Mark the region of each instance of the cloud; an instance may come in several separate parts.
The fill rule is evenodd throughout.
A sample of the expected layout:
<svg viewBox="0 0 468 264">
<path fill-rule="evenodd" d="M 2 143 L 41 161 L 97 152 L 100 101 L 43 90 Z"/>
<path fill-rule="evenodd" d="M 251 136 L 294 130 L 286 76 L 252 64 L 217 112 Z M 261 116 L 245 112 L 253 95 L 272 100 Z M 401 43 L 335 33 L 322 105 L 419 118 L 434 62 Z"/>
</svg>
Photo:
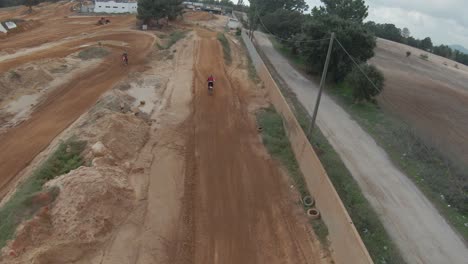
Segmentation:
<svg viewBox="0 0 468 264">
<path fill-rule="evenodd" d="M 442 17 L 437 17 L 417 11 L 404 10 L 400 8 L 388 7 L 377 7 L 370 7 L 368 20 L 372 20 L 381 23 L 392 23 L 401 28 L 408 27 L 413 35 L 418 38 L 423 38 L 429 36 L 436 44 L 461 44 L 468 47 L 468 27 L 464 26 L 457 21 L 453 19 Z"/>
<path fill-rule="evenodd" d="M 468 27 L 468 16 L 465 15 L 468 11 L 468 4 L 466 0 L 368 0 L 367 2 L 370 7 L 374 7 L 378 8 L 380 7 L 397 8 L 404 11 L 411 12 L 418 12 L 425 15 L 432 17 L 436 19 L 446 19 L 453 20 L 464 27 Z"/>
<path fill-rule="evenodd" d="M 369 5 L 369 15 L 368 20 L 372 20 L 378 23 L 391 23 L 401 28 L 405 27 L 409 28 L 413 36 L 418 38 L 431 37 L 434 43 L 439 44 L 461 44 L 468 48 L 468 0 L 366 0 L 366 4 Z M 321 0 L 306 0 L 310 8 L 309 10 L 315 6 L 321 5 Z"/>
<path fill-rule="evenodd" d="M 431 37 L 434 43 L 441 44 L 460 44 L 468 47 L 468 8 L 468 0 L 366 0 L 366 4 L 369 5 L 369 15 L 368 20 L 372 20 L 379 23 L 391 23 L 401 28 L 408 27 L 412 33 L 413 36 L 418 38 Z M 320 0 L 306 0 L 310 7 L 322 4 Z"/>
</svg>

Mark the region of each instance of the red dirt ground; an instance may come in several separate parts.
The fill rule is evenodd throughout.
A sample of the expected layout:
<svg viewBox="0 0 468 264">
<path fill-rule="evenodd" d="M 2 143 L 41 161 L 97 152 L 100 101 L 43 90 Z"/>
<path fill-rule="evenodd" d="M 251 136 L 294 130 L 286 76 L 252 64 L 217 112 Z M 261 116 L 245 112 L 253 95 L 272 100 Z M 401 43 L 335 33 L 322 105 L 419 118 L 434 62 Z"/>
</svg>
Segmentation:
<svg viewBox="0 0 468 264">
<path fill-rule="evenodd" d="M 119 41 L 128 43 L 128 51 L 130 55 L 131 67 L 127 68 L 123 67 L 120 61 L 121 48 L 110 46 L 112 53 L 97 67 L 75 78 L 69 83 L 55 90 L 45 102 L 38 107 L 28 120 L 0 136 L 0 161 L 0 198 L 7 192 L 8 185 L 22 169 L 62 131 L 95 103 L 101 94 L 109 89 L 130 71 L 137 70 L 142 65 L 153 45 L 154 38 L 147 34 L 131 31 L 121 31 L 113 32 L 112 29 L 123 29 L 128 28 L 128 22 L 135 19 L 130 17 L 118 17 L 114 21 L 121 20 L 121 24 L 115 23 L 109 27 L 88 25 L 92 22 L 97 21 L 97 17 L 73 19 L 62 18 L 64 14 L 70 14 L 69 5 L 59 5 L 60 9 L 51 7 L 42 13 L 34 13 L 30 16 L 35 19 L 37 15 L 44 18 L 42 26 L 29 31 L 13 35 L 0 43 L 0 49 L 17 49 L 37 46 L 44 43 L 91 31 L 97 32 L 101 31 L 105 34 L 98 34 L 82 36 L 66 43 L 37 52 L 0 62 L 0 72 L 6 71 L 13 67 L 43 58 L 64 57 L 80 49 L 80 45 L 109 40 Z M 88 24 L 69 24 L 76 20 L 83 22 L 89 21 Z M 59 19 L 55 19 L 58 15 L 62 15 Z"/>
<path fill-rule="evenodd" d="M 191 238 L 191 250 L 176 250 L 172 256 L 176 259 L 170 263 L 223 263 L 227 264 L 252 263 L 320 263 L 320 253 L 308 232 L 308 225 L 304 218 L 298 217 L 298 207 L 288 197 L 288 186 L 274 161 L 266 156 L 255 126 L 247 112 L 246 99 L 247 95 L 242 83 L 231 80 L 223 63 L 222 49 L 214 32 L 198 31 L 202 38 L 199 42 L 195 65 L 193 112 L 192 121 L 193 133 L 189 141 L 192 145 L 188 155 L 188 174 L 187 179 L 190 183 L 191 194 L 188 199 L 190 203 L 186 209 L 191 212 L 192 233 L 188 234 Z M 217 78 L 214 96 L 208 96 L 205 79 L 211 73 Z"/>
</svg>

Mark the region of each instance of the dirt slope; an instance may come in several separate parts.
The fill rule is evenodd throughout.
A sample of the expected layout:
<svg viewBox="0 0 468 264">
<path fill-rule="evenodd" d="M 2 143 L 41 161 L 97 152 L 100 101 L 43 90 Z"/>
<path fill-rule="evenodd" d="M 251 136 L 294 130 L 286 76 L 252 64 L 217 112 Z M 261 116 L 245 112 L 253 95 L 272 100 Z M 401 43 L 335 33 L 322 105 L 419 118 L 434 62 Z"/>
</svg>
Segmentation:
<svg viewBox="0 0 468 264">
<path fill-rule="evenodd" d="M 363 193 L 375 209 L 388 232 L 401 251 L 404 258 L 410 263 L 420 263 L 431 264 L 450 263 L 465 264 L 468 257 L 468 251 L 466 246 L 450 226 L 418 188 L 392 163 L 385 152 L 341 107 L 325 94 L 323 97 L 317 119 L 317 124 L 339 155 L 358 183 Z M 298 98 L 311 114 L 317 93 L 317 85 L 304 77 L 291 66 L 286 59 L 275 50 L 266 35 L 258 32 L 256 38 L 259 44 L 280 75 L 297 95 Z"/>
<path fill-rule="evenodd" d="M 429 55 L 429 61 L 425 61 L 419 58 L 419 54 L 425 53 L 420 50 L 387 40 L 379 39 L 374 58 L 370 61 L 379 67 L 384 73 L 386 78 L 385 89 L 379 100 L 385 106 L 415 127 L 418 133 L 430 144 L 436 147 L 446 155 L 460 164 L 468 165 L 468 67 L 459 64 L 459 69 L 454 68 L 455 62 L 432 54 Z M 413 55 L 407 59 L 406 54 L 407 49 L 411 51 Z"/>
<path fill-rule="evenodd" d="M 288 197 L 288 188 L 276 164 L 267 156 L 252 121 L 247 112 L 246 91 L 241 82 L 231 80 L 224 65 L 221 47 L 216 38 L 216 33 L 200 31 L 201 39 L 198 44 L 195 66 L 193 110 L 191 145 L 191 153 L 188 157 L 189 171 L 186 179 L 193 189 L 186 208 L 191 214 L 193 234 L 188 234 L 192 239 L 191 250 L 180 256 L 181 250 L 174 250 L 171 263 L 289 263 L 320 263 L 320 253 L 308 232 L 308 226 L 304 218 L 299 217 L 298 207 Z M 216 81 L 215 96 L 207 96 L 205 78 L 210 74 L 214 74 Z"/>
<path fill-rule="evenodd" d="M 4 150 L 0 154 L 0 192 L 0 197 L 4 195 L 6 190 L 4 188 L 14 177 L 22 169 L 42 150 L 48 145 L 50 141 L 88 109 L 92 106 L 103 92 L 109 89 L 129 71 L 133 68 L 135 71 L 143 62 L 155 39 L 145 34 L 127 32 L 93 38 L 93 41 L 102 40 L 116 40 L 129 43 L 130 54 L 135 54 L 132 58 L 132 67 L 128 68 L 122 67 L 120 60 L 120 50 L 114 50 L 98 67 L 75 78 L 68 84 L 64 85 L 53 92 L 45 102 L 32 114 L 30 119 L 1 135 L 0 140 L 0 148 Z M 30 56 L 25 56 L 12 60 L 0 64 L 0 70 L 6 70 L 7 66 L 17 65 L 18 61 L 22 62 L 43 57 L 64 56 L 74 51 L 80 43 L 89 43 L 90 39 L 73 42 L 73 48 L 67 47 L 50 49 Z"/>
</svg>

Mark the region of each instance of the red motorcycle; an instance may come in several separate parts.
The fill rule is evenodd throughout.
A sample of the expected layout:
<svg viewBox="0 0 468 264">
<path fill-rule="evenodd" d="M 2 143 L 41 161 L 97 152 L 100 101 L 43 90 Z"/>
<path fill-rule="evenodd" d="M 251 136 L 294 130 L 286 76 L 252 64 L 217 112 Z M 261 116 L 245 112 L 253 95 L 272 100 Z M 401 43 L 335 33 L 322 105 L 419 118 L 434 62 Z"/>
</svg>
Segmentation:
<svg viewBox="0 0 468 264">
<path fill-rule="evenodd" d="M 208 82 L 208 91 L 209 95 L 212 95 L 214 91 L 214 82 Z"/>
</svg>

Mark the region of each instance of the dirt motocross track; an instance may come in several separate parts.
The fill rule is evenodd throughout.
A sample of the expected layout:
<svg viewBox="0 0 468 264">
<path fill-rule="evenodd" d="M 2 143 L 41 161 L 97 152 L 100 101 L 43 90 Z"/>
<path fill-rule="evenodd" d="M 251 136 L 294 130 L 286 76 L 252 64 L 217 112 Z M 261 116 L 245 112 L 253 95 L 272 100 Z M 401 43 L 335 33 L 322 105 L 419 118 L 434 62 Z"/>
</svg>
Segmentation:
<svg viewBox="0 0 468 264">
<path fill-rule="evenodd" d="M 256 128 L 252 113 L 248 112 L 252 89 L 261 89 L 248 81 L 247 69 L 244 75 L 233 77 L 234 68 L 225 66 L 222 48 L 214 31 L 198 30 L 195 50 L 193 81 L 176 71 L 169 77 L 185 83 L 174 82 L 174 90 L 188 86 L 184 91 L 192 96 L 190 117 L 184 122 L 184 129 L 171 130 L 169 134 L 184 134 L 183 158 L 176 156 L 180 166 L 174 168 L 153 156 L 139 153 L 142 163 L 150 162 L 149 183 L 142 182 L 142 189 L 148 188 L 146 195 L 136 192 L 143 199 L 132 202 L 143 205 L 134 211 L 124 224 L 116 224 L 108 246 L 88 248 L 90 255 L 78 256 L 68 251 L 55 248 L 48 249 L 59 253 L 36 263 L 143 263 L 227 263 L 331 263 L 317 240 L 297 199 L 294 188 L 290 188 L 287 176 L 267 153 Z M 100 27 L 95 25 L 96 17 L 68 18 L 70 4 L 58 4 L 38 7 L 31 15 L 23 15 L 24 7 L 12 13 L 17 17 L 41 20 L 41 25 L 31 30 L 9 36 L 0 45 L 3 54 L 0 60 L 0 72 L 43 58 L 62 58 L 99 41 L 112 52 L 98 66 L 79 75 L 51 92 L 24 122 L 0 135 L 0 198 L 4 195 L 19 172 L 24 168 L 64 130 L 93 106 L 102 94 L 131 72 L 143 72 L 151 55 L 147 56 L 154 46 L 154 36 L 127 29 L 135 19 L 129 16 L 113 17 L 112 24 Z M 20 256 L 10 255 L 17 263 L 31 263 L 24 260 L 42 250 L 41 246 L 54 239 L 53 236 L 32 244 Z M 176 234 L 184 236 L 169 242 L 167 249 L 155 247 L 165 238 L 163 232 L 172 232 L 171 225 L 177 225 Z M 210 73 L 217 79 L 213 96 L 207 96 L 206 79 Z M 130 55 L 130 68 L 124 67 L 119 60 L 122 49 L 128 50 Z M 154 137 L 147 142 L 156 152 L 164 150 L 164 146 L 157 145 L 163 138 Z M 185 96 L 171 92 L 168 96 L 168 108 L 175 107 L 175 102 Z M 141 167 L 128 177 L 141 181 L 148 168 Z M 180 203 L 183 222 L 179 224 L 177 213 L 170 215 Z M 185 188 L 182 194 L 177 193 L 178 188 L 176 178 L 182 178 Z M 233 48 L 234 62 L 242 60 L 238 48 Z M 122 204 L 115 202 L 116 210 L 124 216 L 127 209 L 118 207 Z M 89 211 L 103 211 L 91 203 L 86 206 Z M 182 113 L 164 111 L 171 118 Z M 80 237 L 65 237 L 80 244 Z M 166 254 L 170 261 L 156 261 Z M 154 124 L 155 131 L 164 130 L 159 124 Z M 135 232 L 125 227 L 136 224 Z M 165 225 L 161 224 L 165 219 L 175 220 Z M 183 46 L 179 46 L 176 56 L 184 50 Z M 0 20 L 9 16 L 0 12 Z M 182 203 L 176 198 L 183 194 Z M 140 217 L 139 212 L 142 207 L 145 211 Z M 91 222 L 88 218 L 76 220 Z M 177 190 L 168 194 L 163 191 Z"/>
<path fill-rule="evenodd" d="M 192 249 L 184 254 L 177 250 L 174 253 L 175 259 L 182 258 L 192 259 L 191 263 L 234 263 L 321 263 L 320 254 L 307 231 L 308 227 L 304 218 L 298 217 L 299 212 L 294 213 L 294 208 L 299 209 L 288 197 L 288 186 L 276 164 L 265 152 L 254 124 L 247 111 L 247 98 L 248 91 L 239 79 L 232 79 L 223 62 L 222 48 L 213 32 L 199 31 L 201 38 L 198 44 L 194 77 L 193 122 L 192 149 L 188 164 L 193 163 L 193 172 L 189 166 L 187 180 L 192 183 L 192 193 L 188 200 L 192 201 L 185 210 L 192 212 Z M 206 77 L 211 74 L 216 77 L 215 95 L 207 96 Z"/>
<path fill-rule="evenodd" d="M 121 31 L 111 32 L 113 28 L 118 29 L 132 20 L 127 17 L 115 18 L 119 23 L 103 29 L 94 25 L 97 17 L 71 19 L 63 18 L 63 14 L 69 13 L 70 4 L 62 5 L 55 7 L 51 6 L 40 16 L 47 25 L 27 32 L 15 34 L 1 41 L 0 47 L 1 51 L 18 52 L 10 57 L 12 59 L 0 60 L 0 73 L 27 62 L 45 58 L 64 57 L 83 48 L 82 45 L 95 44 L 99 41 L 112 41 L 125 43 L 125 46 L 106 45 L 111 51 L 111 55 L 107 56 L 99 66 L 75 77 L 72 81 L 55 90 L 37 109 L 28 120 L 16 127 L 11 129 L 4 134 L 0 135 L 0 148 L 3 150 L 0 155 L 0 199 L 8 190 L 8 185 L 22 169 L 62 131 L 95 103 L 101 94 L 109 89 L 127 73 L 141 66 L 154 42 L 154 37 L 134 31 Z M 19 49 L 34 46 L 68 36 L 76 35 L 85 31 L 98 32 L 92 35 L 83 35 L 66 40 L 53 46 L 43 46 L 39 52 L 23 52 Z M 125 48 L 130 52 L 131 67 L 123 67 L 120 61 L 120 52 Z M 30 18 L 37 18 L 37 13 L 33 13 Z M 82 24 L 75 24 L 77 19 Z"/>
</svg>

